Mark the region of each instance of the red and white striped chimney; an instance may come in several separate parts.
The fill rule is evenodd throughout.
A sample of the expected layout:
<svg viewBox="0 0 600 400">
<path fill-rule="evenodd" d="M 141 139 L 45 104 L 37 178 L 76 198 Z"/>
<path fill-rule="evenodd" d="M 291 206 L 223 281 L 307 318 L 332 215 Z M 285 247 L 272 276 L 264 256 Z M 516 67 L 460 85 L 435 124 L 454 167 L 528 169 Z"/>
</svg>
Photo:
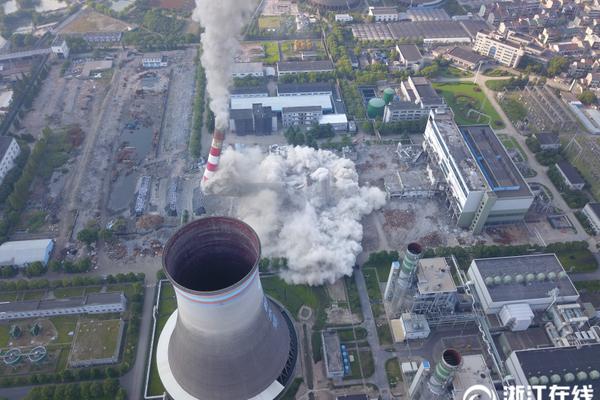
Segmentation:
<svg viewBox="0 0 600 400">
<path fill-rule="evenodd" d="M 214 130 L 213 136 L 210 150 L 202 181 L 202 184 L 211 179 L 214 174 L 217 170 L 225 136 L 224 132 L 217 129 Z"/>
</svg>

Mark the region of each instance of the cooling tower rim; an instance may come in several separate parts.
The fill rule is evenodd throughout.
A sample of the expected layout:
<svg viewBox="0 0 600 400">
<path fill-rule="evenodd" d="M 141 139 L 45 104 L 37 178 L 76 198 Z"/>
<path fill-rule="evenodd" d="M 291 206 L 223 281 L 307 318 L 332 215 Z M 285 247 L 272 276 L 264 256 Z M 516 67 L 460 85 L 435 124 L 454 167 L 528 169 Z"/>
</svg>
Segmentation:
<svg viewBox="0 0 600 400">
<path fill-rule="evenodd" d="M 418 256 L 422 254 L 423 250 L 423 248 L 421 244 L 416 242 L 412 242 L 407 245 L 407 250 L 412 254 Z"/>
<path fill-rule="evenodd" d="M 193 221 L 182 227 L 169 238 L 164 247 L 162 257 L 162 269 L 170 283 L 173 285 L 175 290 L 184 295 L 192 295 L 187 299 L 197 302 L 204 302 L 200 299 L 206 300 L 207 303 L 232 299 L 242 293 L 259 275 L 258 271 L 261 252 L 261 243 L 257 233 L 250 225 L 238 219 L 224 216 L 212 216 L 201 218 Z M 253 242 L 256 247 L 257 253 L 257 257 L 256 261 L 246 274 L 239 280 L 233 284 L 218 290 L 195 290 L 187 287 L 179 283 L 171 274 L 167 265 L 167 259 L 169 252 L 177 241 L 183 237 L 189 235 L 196 230 L 205 228 L 214 224 L 220 224 L 229 225 L 232 229 L 242 230 Z"/>
</svg>

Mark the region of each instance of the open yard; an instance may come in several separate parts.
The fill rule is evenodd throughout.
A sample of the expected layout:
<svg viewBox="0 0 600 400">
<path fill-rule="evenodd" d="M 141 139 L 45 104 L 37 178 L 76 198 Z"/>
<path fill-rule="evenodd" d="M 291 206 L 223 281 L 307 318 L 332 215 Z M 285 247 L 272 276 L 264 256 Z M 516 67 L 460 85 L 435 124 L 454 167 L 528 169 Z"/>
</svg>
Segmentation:
<svg viewBox="0 0 600 400">
<path fill-rule="evenodd" d="M 112 320 L 81 320 L 78 325 L 70 356 L 70 362 L 73 363 L 98 359 L 106 359 L 118 354 L 118 347 L 122 333 L 121 327 L 123 323 L 119 318 Z"/>
<path fill-rule="evenodd" d="M 452 109 L 455 115 L 455 120 L 458 125 L 481 124 L 488 124 L 494 128 L 502 128 L 503 124 L 498 114 L 478 85 L 471 83 L 464 82 L 456 83 L 438 83 L 432 84 Z"/>
<path fill-rule="evenodd" d="M 402 376 L 398 358 L 395 357 L 386 361 L 385 366 L 386 373 L 387 375 L 388 381 L 391 387 L 396 387 L 398 383 L 402 381 Z"/>
</svg>

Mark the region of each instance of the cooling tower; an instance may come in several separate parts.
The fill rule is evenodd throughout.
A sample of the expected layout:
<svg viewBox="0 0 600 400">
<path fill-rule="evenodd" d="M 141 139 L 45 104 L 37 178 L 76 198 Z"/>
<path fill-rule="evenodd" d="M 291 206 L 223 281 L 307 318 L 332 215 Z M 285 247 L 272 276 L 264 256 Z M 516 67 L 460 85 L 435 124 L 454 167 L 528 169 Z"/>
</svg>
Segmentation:
<svg viewBox="0 0 600 400">
<path fill-rule="evenodd" d="M 174 400 L 220 400 L 275 399 L 291 379 L 297 355 L 297 337 L 291 321 L 284 311 L 264 295 L 259 276 L 260 242 L 252 228 L 239 220 L 223 217 L 210 217 L 191 222 L 179 230 L 166 244 L 163 256 L 163 267 L 175 290 L 178 308 L 169 318 L 159 338 L 157 349 L 157 364 L 160 377 L 167 392 Z"/>
</svg>

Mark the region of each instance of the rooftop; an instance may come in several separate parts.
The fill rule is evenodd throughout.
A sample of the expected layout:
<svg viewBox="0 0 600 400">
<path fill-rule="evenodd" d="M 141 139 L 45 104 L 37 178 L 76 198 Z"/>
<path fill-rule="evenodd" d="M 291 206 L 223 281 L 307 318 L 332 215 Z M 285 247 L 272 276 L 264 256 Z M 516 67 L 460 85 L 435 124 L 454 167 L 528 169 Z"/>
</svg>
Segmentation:
<svg viewBox="0 0 600 400">
<path fill-rule="evenodd" d="M 294 106 L 290 107 L 283 107 L 282 109 L 282 113 L 297 112 L 318 112 L 322 110 L 321 106 Z"/>
<path fill-rule="evenodd" d="M 292 83 L 286 84 L 278 84 L 277 89 L 277 93 L 299 93 L 322 92 L 332 92 L 332 85 L 328 83 L 320 83 L 310 83 L 296 84 Z"/>
<path fill-rule="evenodd" d="M 585 184 L 585 180 L 577 170 L 568 161 L 564 160 L 557 163 L 557 168 L 559 168 L 569 181 L 572 184 Z"/>
<path fill-rule="evenodd" d="M 442 20 L 447 21 L 452 20 L 445 10 L 441 8 L 433 9 L 435 8 L 410 8 L 405 12 L 412 21 L 438 21 Z"/>
<path fill-rule="evenodd" d="M 10 136 L 1 135 L 3 136 L 0 136 L 0 158 L 4 157 L 4 156 L 8 149 L 14 138 Z"/>
<path fill-rule="evenodd" d="M 332 110 L 331 95 L 299 95 L 297 96 L 260 97 L 259 96 L 239 98 L 231 98 L 231 110 L 242 109 L 251 109 L 253 104 L 261 104 L 265 107 L 271 107 L 272 111 L 277 112 L 281 112 L 283 108 L 292 107 L 315 106 L 320 106 L 324 111 L 328 111 Z"/>
<path fill-rule="evenodd" d="M 590 203 L 592 202 L 588 203 L 589 208 L 591 209 L 598 219 L 599 217 L 600 219 L 600 203 Z"/>
<path fill-rule="evenodd" d="M 546 132 L 539 132 L 541 133 L 536 133 L 535 135 L 539 143 L 543 145 L 558 144 L 560 143 L 559 135 L 554 133 Z"/>
<path fill-rule="evenodd" d="M 239 87 L 235 87 L 231 89 L 231 95 L 262 94 L 267 94 L 267 96 L 269 92 L 268 89 L 266 85 L 262 86 L 257 86 Z"/>
<path fill-rule="evenodd" d="M 463 355 L 461 365 L 455 373 L 452 383 L 454 390 L 454 399 L 464 399 L 465 391 L 474 385 L 482 385 L 493 390 L 494 388 L 494 384 L 491 378 L 491 374 L 482 354 L 476 354 L 472 355 Z"/>
<path fill-rule="evenodd" d="M 278 71 L 283 72 L 292 72 L 315 71 L 326 71 L 333 70 L 333 64 L 329 61 L 324 60 L 320 61 L 296 61 L 278 62 L 277 67 Z"/>
<path fill-rule="evenodd" d="M 245 63 L 234 63 L 232 66 L 232 74 L 243 73 L 261 73 L 263 70 L 263 64 L 260 62 L 247 62 Z"/>
<path fill-rule="evenodd" d="M 322 332 L 323 338 L 323 343 L 325 351 L 327 370 L 331 373 L 340 373 L 344 371 L 344 367 L 342 361 L 341 346 L 339 337 L 337 333 L 333 331 L 326 331 L 328 330 Z"/>
<path fill-rule="evenodd" d="M 398 51 L 399 51 L 403 58 L 410 62 L 420 61 L 423 57 L 417 46 L 413 44 L 398 44 L 396 47 Z"/>
<path fill-rule="evenodd" d="M 114 292 L 112 293 L 98 293 L 90 294 L 86 296 L 61 299 L 37 300 L 31 300 L 7 302 L 0 303 L 0 313 L 13 312 L 19 312 L 41 310 L 52 310 L 78 307 L 84 305 L 101 305 L 121 303 L 121 292 Z"/>
<path fill-rule="evenodd" d="M 395 7 L 369 7 L 369 11 L 374 15 L 380 15 L 395 14 L 399 13 Z"/>
<path fill-rule="evenodd" d="M 456 286 L 452 277 L 451 268 L 443 257 L 420 259 L 419 261 L 417 271 L 417 285 L 419 293 L 422 294 L 456 292 Z"/>
<path fill-rule="evenodd" d="M 395 38 L 419 38 L 430 39 L 453 38 L 469 38 L 468 34 L 461 24 L 455 21 L 416 21 L 412 22 L 397 22 L 388 24 L 390 31 Z"/>
<path fill-rule="evenodd" d="M 467 62 L 474 64 L 487 60 L 488 58 L 479 54 L 475 52 L 469 48 L 459 47 L 454 47 L 447 53 L 448 55 Z"/>
<path fill-rule="evenodd" d="M 25 263 L 44 260 L 48 246 L 52 246 L 52 239 L 38 239 L 36 240 L 12 241 L 3 243 L 0 247 L 0 265 L 8 265 L 17 264 L 19 265 Z"/>
<path fill-rule="evenodd" d="M 463 136 L 490 188 L 499 197 L 532 196 L 529 187 L 510 158 L 501 142 L 491 128 L 487 125 L 471 125 L 459 127 Z"/>
<path fill-rule="evenodd" d="M 582 380 L 577 379 L 572 383 L 578 385 L 591 385 L 596 393 L 600 392 L 600 380 L 596 379 L 590 379 L 590 372 L 594 370 L 600 372 L 600 343 L 591 345 L 578 347 L 563 347 L 522 350 L 515 353 L 520 365 L 524 373 L 527 378 L 545 376 L 549 378 L 555 374 L 561 375 L 561 385 L 569 385 L 564 378 L 565 374 L 570 373 L 576 375 L 581 371 L 586 372 Z"/>
<path fill-rule="evenodd" d="M 560 296 L 575 296 L 579 294 L 555 254 L 538 254 L 530 255 L 477 259 L 473 260 L 470 268 L 476 267 L 484 281 L 488 278 L 494 278 L 499 277 L 502 282 L 501 284 L 485 285 L 493 302 L 546 298 L 552 297 L 549 293 L 552 289 L 558 288 Z M 549 273 L 553 273 L 557 276 L 551 280 Z M 543 279 L 538 279 L 538 274 L 543 274 Z M 512 277 L 508 281 L 503 279 L 508 276 Z M 528 283 L 528 274 L 531 278 Z"/>
</svg>

